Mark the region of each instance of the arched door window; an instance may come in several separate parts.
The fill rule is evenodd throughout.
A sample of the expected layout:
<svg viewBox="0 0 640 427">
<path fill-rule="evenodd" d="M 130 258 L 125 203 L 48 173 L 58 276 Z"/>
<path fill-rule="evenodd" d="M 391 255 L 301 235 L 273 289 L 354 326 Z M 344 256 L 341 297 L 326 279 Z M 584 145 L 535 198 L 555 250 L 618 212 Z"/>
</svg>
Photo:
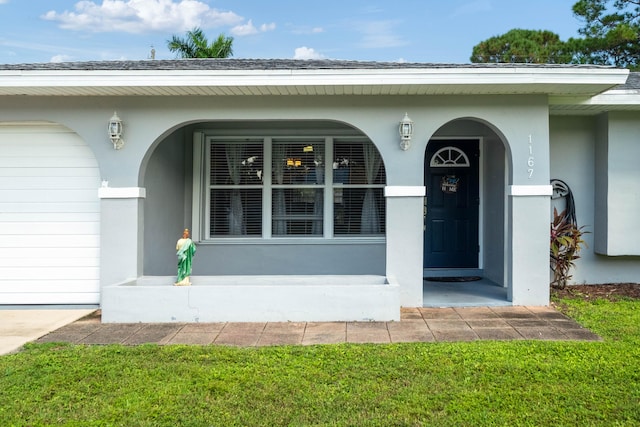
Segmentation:
<svg viewBox="0 0 640 427">
<path fill-rule="evenodd" d="M 430 161 L 430 167 L 470 167 L 469 157 L 460 149 L 452 146 L 448 146 L 440 149 L 433 154 Z"/>
</svg>

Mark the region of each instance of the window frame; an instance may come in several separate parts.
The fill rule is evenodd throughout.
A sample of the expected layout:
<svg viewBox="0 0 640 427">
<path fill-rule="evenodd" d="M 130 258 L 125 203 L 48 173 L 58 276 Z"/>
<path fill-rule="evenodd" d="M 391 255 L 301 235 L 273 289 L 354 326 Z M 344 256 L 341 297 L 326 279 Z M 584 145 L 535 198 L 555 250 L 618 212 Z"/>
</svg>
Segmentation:
<svg viewBox="0 0 640 427">
<path fill-rule="evenodd" d="M 338 184 L 333 182 L 333 162 L 329 160 L 334 154 L 334 140 L 349 140 L 349 142 L 366 142 L 373 144 L 371 140 L 364 136 L 323 136 L 316 133 L 296 136 L 289 134 L 257 135 L 253 133 L 238 135 L 215 134 L 205 131 L 195 131 L 193 137 L 192 227 L 192 238 L 199 243 L 210 244 L 291 244 L 380 243 L 386 241 L 386 229 L 381 235 L 334 235 L 334 191 L 338 188 L 384 188 L 386 184 L 386 172 L 383 184 Z M 209 234 L 211 217 L 210 206 L 210 189 L 218 187 L 209 183 L 210 169 L 210 144 L 217 142 L 254 142 L 262 140 L 264 157 L 263 164 L 262 184 L 251 186 L 243 185 L 242 188 L 257 187 L 262 188 L 262 235 L 240 236 L 213 236 Z M 273 222 L 273 189 L 282 187 L 323 189 L 323 233 L 319 235 L 296 235 L 274 236 L 272 232 Z M 272 182 L 272 160 L 274 140 L 281 141 L 303 142 L 308 141 L 317 143 L 322 139 L 326 160 L 324 164 L 324 182 L 320 184 L 277 185 Z M 384 217 L 386 220 L 386 206 L 384 206 Z"/>
</svg>

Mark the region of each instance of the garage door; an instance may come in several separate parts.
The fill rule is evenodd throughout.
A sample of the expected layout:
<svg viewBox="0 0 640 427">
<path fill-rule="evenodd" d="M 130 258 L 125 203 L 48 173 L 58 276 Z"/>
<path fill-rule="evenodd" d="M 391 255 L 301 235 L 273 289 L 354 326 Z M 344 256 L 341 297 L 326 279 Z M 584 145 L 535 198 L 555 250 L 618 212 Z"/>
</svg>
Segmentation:
<svg viewBox="0 0 640 427">
<path fill-rule="evenodd" d="M 100 207 L 97 192 L 100 182 L 96 159 L 91 150 L 78 135 L 61 126 L 43 123 L 4 124 L 0 122 L 0 304 L 94 304 L 99 302 L 99 251 Z"/>
</svg>

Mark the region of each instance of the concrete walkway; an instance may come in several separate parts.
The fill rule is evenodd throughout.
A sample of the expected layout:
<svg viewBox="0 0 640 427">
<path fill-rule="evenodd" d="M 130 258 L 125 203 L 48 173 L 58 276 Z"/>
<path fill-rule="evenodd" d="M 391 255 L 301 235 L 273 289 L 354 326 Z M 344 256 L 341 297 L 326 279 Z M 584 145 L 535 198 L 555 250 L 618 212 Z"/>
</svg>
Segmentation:
<svg viewBox="0 0 640 427">
<path fill-rule="evenodd" d="M 37 339 L 47 334 L 86 316 L 94 312 L 94 309 L 30 309 L 22 310 L 4 309 L 0 311 L 0 355 L 10 353 L 19 349 L 26 343 Z"/>
<path fill-rule="evenodd" d="M 101 324 L 99 311 L 42 336 L 36 342 L 67 342 L 79 344 L 116 344 L 135 345 L 144 343 L 249 346 L 333 344 L 340 343 L 388 343 L 486 340 L 601 340 L 598 336 L 552 308 L 544 307 L 466 307 L 462 308 L 407 308 L 402 310 L 402 320 L 398 322 L 357 322 L 217 323 Z"/>
</svg>

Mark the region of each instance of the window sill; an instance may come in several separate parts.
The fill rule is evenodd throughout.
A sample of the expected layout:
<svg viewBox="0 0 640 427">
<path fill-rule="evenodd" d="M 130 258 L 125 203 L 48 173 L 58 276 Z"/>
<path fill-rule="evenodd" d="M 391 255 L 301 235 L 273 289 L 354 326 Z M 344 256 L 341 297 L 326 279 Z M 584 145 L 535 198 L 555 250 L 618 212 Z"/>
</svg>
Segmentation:
<svg viewBox="0 0 640 427">
<path fill-rule="evenodd" d="M 197 241 L 195 243 L 199 245 L 344 245 L 383 244 L 387 241 L 385 237 L 338 237 L 330 239 L 321 237 L 315 238 L 311 238 L 303 236 L 297 238 L 285 237 L 275 237 L 267 239 L 263 238 L 220 238 Z"/>
</svg>

